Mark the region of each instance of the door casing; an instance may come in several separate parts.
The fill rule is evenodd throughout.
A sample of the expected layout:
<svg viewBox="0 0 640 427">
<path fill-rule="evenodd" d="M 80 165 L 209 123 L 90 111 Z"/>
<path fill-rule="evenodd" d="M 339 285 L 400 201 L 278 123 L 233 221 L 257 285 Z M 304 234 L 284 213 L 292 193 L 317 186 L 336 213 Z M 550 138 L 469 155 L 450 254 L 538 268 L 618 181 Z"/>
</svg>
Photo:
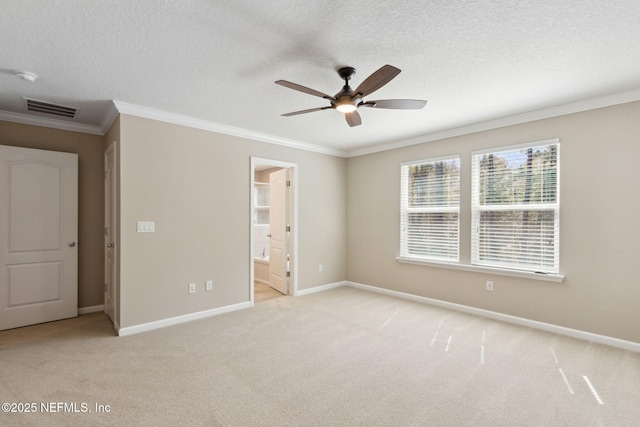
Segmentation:
<svg viewBox="0 0 640 427">
<path fill-rule="evenodd" d="M 288 188 L 289 194 L 287 205 L 288 214 L 288 218 L 290 229 L 288 239 L 289 269 L 290 273 L 288 291 L 289 295 L 296 296 L 298 289 L 298 234 L 297 230 L 298 216 L 298 164 L 271 159 L 255 157 L 251 157 L 250 178 L 250 249 L 249 254 L 250 276 L 249 290 L 250 300 L 250 305 L 254 306 L 254 234 L 253 213 L 255 210 L 255 199 L 254 195 L 256 167 L 265 167 L 284 168 L 289 170 L 288 174 L 291 184 Z"/>
<path fill-rule="evenodd" d="M 116 192 L 117 178 L 116 145 L 114 141 L 107 149 L 104 156 L 105 166 L 105 219 L 104 248 L 105 272 L 104 283 L 104 311 L 112 321 L 116 330 L 118 329 L 117 312 L 117 253 L 118 249 L 117 234 L 117 194 Z"/>
</svg>

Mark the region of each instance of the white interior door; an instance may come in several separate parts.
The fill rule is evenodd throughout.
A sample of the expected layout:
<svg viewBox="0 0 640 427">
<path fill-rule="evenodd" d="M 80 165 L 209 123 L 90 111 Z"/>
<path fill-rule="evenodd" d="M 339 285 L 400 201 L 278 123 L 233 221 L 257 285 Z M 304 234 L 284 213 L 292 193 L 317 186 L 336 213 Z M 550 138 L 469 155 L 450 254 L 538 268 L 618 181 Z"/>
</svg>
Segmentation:
<svg viewBox="0 0 640 427">
<path fill-rule="evenodd" d="M 105 278 L 104 301 L 104 311 L 116 326 L 116 249 L 116 184 L 115 161 L 115 144 L 112 144 L 105 153 L 105 251 L 104 255 L 105 259 Z"/>
<path fill-rule="evenodd" d="M 77 195 L 78 159 L 76 154 L 4 146 L 0 146 L 0 261 L 0 330 L 12 328 L 77 316 L 78 305 L 77 276 L 77 216 L 78 208 Z"/>
<path fill-rule="evenodd" d="M 287 222 L 287 188 L 286 184 L 287 178 L 287 169 L 282 169 L 270 174 L 270 207 L 269 212 L 271 237 L 269 246 L 270 272 L 270 278 L 269 283 L 271 287 L 284 294 L 288 294 L 287 283 L 287 234 L 286 230 Z"/>
</svg>

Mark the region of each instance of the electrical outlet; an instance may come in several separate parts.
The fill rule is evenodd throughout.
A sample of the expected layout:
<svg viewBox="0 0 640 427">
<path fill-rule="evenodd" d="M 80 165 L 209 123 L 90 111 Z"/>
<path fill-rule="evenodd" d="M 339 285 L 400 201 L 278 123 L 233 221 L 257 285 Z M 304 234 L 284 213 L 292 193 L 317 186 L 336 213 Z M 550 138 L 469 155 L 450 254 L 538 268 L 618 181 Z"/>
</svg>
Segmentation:
<svg viewBox="0 0 640 427">
<path fill-rule="evenodd" d="M 486 290 L 489 291 L 493 291 L 493 281 L 486 281 Z"/>
<path fill-rule="evenodd" d="M 191 294 L 196 292 L 196 283 L 189 283 L 189 293 Z"/>
<path fill-rule="evenodd" d="M 211 291 L 213 288 L 213 280 L 207 280 L 205 283 L 205 290 L 207 291 Z"/>
</svg>

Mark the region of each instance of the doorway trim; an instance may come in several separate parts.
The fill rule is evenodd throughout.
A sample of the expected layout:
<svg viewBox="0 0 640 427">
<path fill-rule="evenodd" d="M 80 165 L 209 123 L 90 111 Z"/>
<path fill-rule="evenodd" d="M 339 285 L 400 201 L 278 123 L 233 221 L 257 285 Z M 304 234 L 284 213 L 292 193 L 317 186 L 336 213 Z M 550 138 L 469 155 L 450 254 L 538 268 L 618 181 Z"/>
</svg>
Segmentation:
<svg viewBox="0 0 640 427">
<path fill-rule="evenodd" d="M 118 284 L 118 262 L 119 258 L 118 223 L 118 199 L 117 195 L 118 179 L 117 144 L 114 140 L 106 149 L 104 155 L 104 176 L 105 180 L 104 185 L 105 206 L 104 217 L 105 227 L 103 252 L 104 262 L 104 297 L 103 310 L 108 316 L 112 322 L 115 330 L 119 331 L 118 312 L 119 305 Z M 112 304 L 109 305 L 107 292 L 111 292 L 112 300 Z M 110 255 L 113 262 L 113 267 L 109 266 L 109 262 Z M 112 174 L 107 174 L 110 169 Z"/>
<path fill-rule="evenodd" d="M 250 273 L 250 305 L 254 306 L 254 282 L 255 278 L 254 263 L 254 222 L 255 200 L 254 194 L 255 190 L 255 175 L 256 167 L 265 166 L 283 168 L 290 170 L 291 185 L 289 192 L 287 207 L 292 216 L 289 221 L 289 225 L 291 226 L 288 241 L 288 250 L 291 258 L 290 263 L 290 273 L 288 295 L 297 296 L 298 288 L 298 178 L 298 165 L 293 163 L 251 156 L 250 179 L 250 219 L 249 223 L 250 231 L 250 251 L 249 255 Z"/>
</svg>

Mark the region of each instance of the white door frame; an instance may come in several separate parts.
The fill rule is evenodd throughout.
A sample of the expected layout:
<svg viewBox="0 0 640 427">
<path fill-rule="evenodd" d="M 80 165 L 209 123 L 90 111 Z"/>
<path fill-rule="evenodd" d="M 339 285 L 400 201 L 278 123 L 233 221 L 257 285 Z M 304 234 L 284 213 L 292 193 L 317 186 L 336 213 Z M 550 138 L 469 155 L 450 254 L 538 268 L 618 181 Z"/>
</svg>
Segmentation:
<svg viewBox="0 0 640 427">
<path fill-rule="evenodd" d="M 249 261 L 250 267 L 250 305 L 254 306 L 254 280 L 255 276 L 254 267 L 254 231 L 253 216 L 255 209 L 255 171 L 257 166 L 266 166 L 284 168 L 289 169 L 292 183 L 287 209 L 293 208 L 292 217 L 290 220 L 291 230 L 289 236 L 288 250 L 291 255 L 290 269 L 289 290 L 288 295 L 297 296 L 298 286 L 298 183 L 298 164 L 270 159 L 251 156 L 250 179 L 250 257 Z"/>
<path fill-rule="evenodd" d="M 105 273 L 104 308 L 104 312 L 108 314 L 109 307 L 107 307 L 107 286 L 111 287 L 113 305 L 112 310 L 112 321 L 115 329 L 119 330 L 118 319 L 118 304 L 117 283 L 117 261 L 118 259 L 117 222 L 117 161 L 116 142 L 114 140 L 105 151 L 104 155 L 105 169 L 105 228 L 109 226 L 109 235 L 105 235 L 104 245 L 103 249 L 104 253 Z M 107 180 L 111 180 L 112 176 L 107 176 L 106 173 L 108 167 L 109 157 L 113 162 L 112 166 L 113 181 L 107 183 Z M 114 271 L 108 272 L 109 266 L 108 262 L 109 254 L 111 250 L 114 264 Z M 107 283 L 107 277 L 111 277 L 111 283 Z M 110 249 L 109 244 L 113 245 Z M 108 193 L 111 188 L 111 194 Z M 108 219 L 112 220 L 108 223 Z"/>
</svg>

